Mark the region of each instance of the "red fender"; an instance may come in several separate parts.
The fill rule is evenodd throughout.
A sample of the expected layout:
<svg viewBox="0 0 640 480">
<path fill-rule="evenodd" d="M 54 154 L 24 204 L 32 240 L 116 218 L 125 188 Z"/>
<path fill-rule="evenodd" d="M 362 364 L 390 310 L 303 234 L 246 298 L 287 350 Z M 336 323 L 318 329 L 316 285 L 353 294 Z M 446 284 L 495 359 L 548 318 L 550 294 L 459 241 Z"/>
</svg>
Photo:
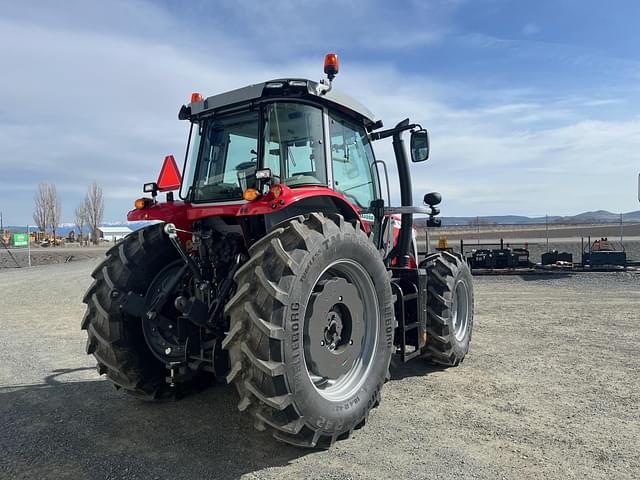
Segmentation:
<svg viewBox="0 0 640 480">
<path fill-rule="evenodd" d="M 332 198 L 339 211 L 348 219 L 360 219 L 361 209 L 349 201 L 341 194 L 323 186 L 309 186 L 292 189 L 283 184 L 277 184 L 268 193 L 251 202 L 240 200 L 231 204 L 216 203 L 204 204 L 193 204 L 181 201 L 156 203 L 148 207 L 133 210 L 128 212 L 127 219 L 131 221 L 139 221 L 158 220 L 175 224 L 179 229 L 190 230 L 192 222 L 202 218 L 217 216 L 233 216 L 241 217 L 272 214 L 296 203 L 320 196 Z M 362 228 L 368 232 L 370 227 L 368 222 L 361 222 Z"/>
</svg>

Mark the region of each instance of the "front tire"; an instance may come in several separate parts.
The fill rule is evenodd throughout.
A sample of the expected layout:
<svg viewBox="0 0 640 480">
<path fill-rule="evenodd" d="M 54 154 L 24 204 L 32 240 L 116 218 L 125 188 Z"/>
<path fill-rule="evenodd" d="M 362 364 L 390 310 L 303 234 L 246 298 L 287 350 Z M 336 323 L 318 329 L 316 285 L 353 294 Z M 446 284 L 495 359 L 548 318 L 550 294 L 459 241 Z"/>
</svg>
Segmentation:
<svg viewBox="0 0 640 480">
<path fill-rule="evenodd" d="M 257 242 L 250 250 L 250 260 L 236 273 L 237 292 L 228 302 L 225 311 L 230 318 L 230 330 L 223 344 L 229 351 L 231 368 L 227 380 L 235 385 L 240 395 L 239 409 L 248 411 L 255 417 L 257 428 L 272 427 L 276 438 L 297 446 L 326 448 L 364 424 L 371 409 L 379 403 L 380 391 L 387 375 L 393 346 L 393 303 L 388 274 L 377 251 L 359 226 L 347 222 L 340 216 L 314 213 L 289 220 Z"/>
<path fill-rule="evenodd" d="M 446 251 L 440 251 L 428 255 L 420 266 L 427 269 L 428 279 L 427 324 L 427 342 L 425 346 L 425 357 L 437 364 L 447 366 L 457 366 L 462 362 L 469 350 L 473 326 L 474 304 L 472 276 L 468 266 L 463 257 Z"/>
</svg>

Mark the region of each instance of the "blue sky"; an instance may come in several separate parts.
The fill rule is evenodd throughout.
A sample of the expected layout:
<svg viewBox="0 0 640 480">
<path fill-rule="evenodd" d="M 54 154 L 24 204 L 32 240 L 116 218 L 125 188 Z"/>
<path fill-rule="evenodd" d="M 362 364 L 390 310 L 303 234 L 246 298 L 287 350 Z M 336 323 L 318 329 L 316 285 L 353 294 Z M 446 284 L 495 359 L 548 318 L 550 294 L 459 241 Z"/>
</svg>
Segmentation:
<svg viewBox="0 0 640 480">
<path fill-rule="evenodd" d="M 383 1 L 237 1 L 197 2 L 96 1 L 36 2 L 0 2 L 0 209 L 7 224 L 30 223 L 35 190 L 39 181 L 54 181 L 62 198 L 63 222 L 72 222 L 74 209 L 92 180 L 97 179 L 105 189 L 107 221 L 123 220 L 145 181 L 156 179 L 164 154 L 173 153 L 178 159 L 184 151 L 188 125 L 177 120 L 177 111 L 194 90 L 210 95 L 250 83 L 289 75 L 321 79 L 323 55 L 330 50 L 340 54 L 342 68 L 335 85 L 368 105 L 389 126 L 408 116 L 431 130 L 432 160 L 413 167 L 416 200 L 427 190 L 443 192 L 443 215 L 522 214 L 526 215 L 571 214 L 603 208 L 616 212 L 638 210 L 637 175 L 640 170 L 640 2 L 463 0 Z M 378 158 L 394 161 L 390 144 L 376 144 Z"/>
</svg>

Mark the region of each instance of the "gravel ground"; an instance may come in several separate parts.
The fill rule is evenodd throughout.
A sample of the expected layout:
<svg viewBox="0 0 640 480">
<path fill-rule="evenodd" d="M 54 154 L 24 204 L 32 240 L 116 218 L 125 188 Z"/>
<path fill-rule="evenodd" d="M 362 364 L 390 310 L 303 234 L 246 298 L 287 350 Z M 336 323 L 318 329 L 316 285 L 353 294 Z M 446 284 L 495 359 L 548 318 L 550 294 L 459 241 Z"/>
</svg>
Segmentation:
<svg viewBox="0 0 640 480">
<path fill-rule="evenodd" d="M 630 273 L 586 274 L 553 278 L 476 277 L 476 323 L 471 353 L 460 368 L 436 370 L 420 360 L 398 369 L 385 387 L 381 406 L 372 412 L 368 425 L 327 452 L 309 452 L 277 443 L 268 433 L 254 431 L 251 421 L 236 410 L 236 392 L 223 385 L 175 403 L 145 404 L 116 391 L 95 373 L 93 358 L 84 355 L 85 334 L 78 329 L 83 310 L 80 300 L 96 260 L 0 272 L 0 453 L 0 478 L 158 478 L 282 478 L 286 479 L 475 478 L 640 478 L 640 275 Z"/>
<path fill-rule="evenodd" d="M 107 243 L 106 245 L 83 247 L 78 246 L 52 247 L 33 247 L 30 252 L 31 256 L 31 263 L 33 266 L 60 263 L 67 263 L 90 259 L 103 258 L 105 253 L 109 246 Z M 0 248 L 0 269 L 7 268 L 13 269 L 27 267 L 29 260 L 29 253 L 27 248 L 14 248 L 8 249 Z"/>
</svg>

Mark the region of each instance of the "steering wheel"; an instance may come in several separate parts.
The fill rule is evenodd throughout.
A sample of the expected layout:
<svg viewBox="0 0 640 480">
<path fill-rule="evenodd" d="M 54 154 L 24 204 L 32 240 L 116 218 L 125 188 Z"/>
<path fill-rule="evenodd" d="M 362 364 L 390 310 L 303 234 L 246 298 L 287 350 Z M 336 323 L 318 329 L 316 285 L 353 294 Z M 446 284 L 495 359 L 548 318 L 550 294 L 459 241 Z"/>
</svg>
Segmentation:
<svg viewBox="0 0 640 480">
<path fill-rule="evenodd" d="M 257 167 L 257 166 L 256 162 L 248 161 L 249 162 L 244 162 L 237 165 L 235 168 L 236 171 L 244 170 L 248 169 L 252 167 Z"/>
<path fill-rule="evenodd" d="M 220 195 L 221 194 L 227 196 L 231 195 L 236 196 L 242 193 L 240 189 L 237 185 L 233 184 L 225 183 L 214 184 L 206 185 L 199 187 L 196 190 L 198 193 L 197 197 L 201 199 L 207 199 L 208 197 Z"/>
</svg>

